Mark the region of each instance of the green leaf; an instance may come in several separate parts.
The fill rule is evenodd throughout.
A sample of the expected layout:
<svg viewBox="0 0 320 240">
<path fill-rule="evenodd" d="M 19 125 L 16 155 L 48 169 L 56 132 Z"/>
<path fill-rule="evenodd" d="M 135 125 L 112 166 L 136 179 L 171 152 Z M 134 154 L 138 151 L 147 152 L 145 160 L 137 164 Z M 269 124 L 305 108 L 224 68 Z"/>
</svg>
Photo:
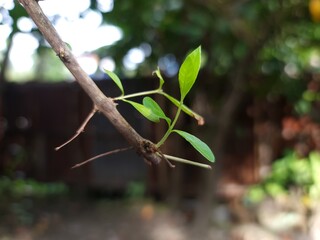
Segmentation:
<svg viewBox="0 0 320 240">
<path fill-rule="evenodd" d="M 181 96 L 181 100 L 183 100 L 190 90 L 195 82 L 196 79 L 200 68 L 201 62 L 201 46 L 199 46 L 199 47 L 190 53 L 186 58 L 182 64 L 179 71 L 179 83 Z"/>
<path fill-rule="evenodd" d="M 160 118 L 166 120 L 168 124 L 169 126 L 171 122 L 171 119 L 167 117 L 161 108 L 158 104 L 158 103 L 153 100 L 153 99 L 149 97 L 145 97 L 143 100 L 143 105 L 150 109 L 153 113 L 154 114 Z"/>
<path fill-rule="evenodd" d="M 122 100 L 130 104 L 146 118 L 151 121 L 154 122 L 159 122 L 160 120 L 159 116 L 153 113 L 151 109 L 139 103 L 123 99 L 125 100 Z"/>
<path fill-rule="evenodd" d="M 313 179 L 314 184 L 319 186 L 320 184 L 320 154 L 317 152 L 311 152 L 309 155 L 309 156 L 311 167 Z M 318 190 L 320 190 L 319 188 Z"/>
<path fill-rule="evenodd" d="M 119 78 L 116 74 L 108 70 L 104 69 L 105 73 L 113 80 L 120 90 L 122 94 L 120 95 L 123 96 L 124 94 L 124 89 L 120 79 Z"/>
<path fill-rule="evenodd" d="M 208 146 L 207 144 L 206 144 L 198 138 L 191 134 L 184 131 L 178 130 L 173 130 L 173 132 L 175 132 L 181 136 L 187 141 L 202 155 L 208 160 L 211 162 L 215 162 L 215 158 L 211 150 Z"/>
<path fill-rule="evenodd" d="M 159 67 L 158 66 L 157 70 L 154 71 L 153 74 L 156 74 L 159 79 L 159 89 L 162 89 L 163 83 L 164 85 L 164 80 L 161 74 Z"/>
</svg>

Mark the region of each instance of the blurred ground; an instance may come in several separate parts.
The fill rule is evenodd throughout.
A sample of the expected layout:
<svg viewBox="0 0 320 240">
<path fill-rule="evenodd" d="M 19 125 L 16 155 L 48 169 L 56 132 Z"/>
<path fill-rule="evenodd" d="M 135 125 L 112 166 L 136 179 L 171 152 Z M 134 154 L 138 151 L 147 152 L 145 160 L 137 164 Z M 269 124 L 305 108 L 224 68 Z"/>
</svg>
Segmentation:
<svg viewBox="0 0 320 240">
<path fill-rule="evenodd" d="M 299 215 L 294 216 L 289 214 L 282 215 L 274 210 L 274 206 L 266 204 L 263 208 L 266 212 L 265 215 L 270 214 L 258 224 L 257 220 L 242 222 L 235 222 L 228 206 L 221 204 L 212 210 L 212 217 L 210 227 L 205 234 L 205 237 L 198 238 L 193 235 L 192 222 L 192 212 L 189 211 L 193 202 L 187 202 L 178 210 L 171 209 L 166 205 L 147 200 L 135 200 L 121 199 L 113 200 L 107 199 L 83 200 L 51 200 L 45 203 L 35 203 L 29 210 L 33 209 L 32 216 L 32 221 L 18 224 L 10 215 L 2 215 L 0 218 L 0 240 L 54 240 L 58 239 L 63 240 L 71 239 L 84 240 L 99 240 L 103 239 L 110 240 L 178 240 L 197 239 L 222 240 L 310 240 L 305 230 L 294 224 L 289 226 L 284 224 L 285 228 L 278 231 L 272 231 L 272 227 L 266 225 L 262 222 L 269 220 L 269 224 L 273 223 L 277 226 L 282 226 L 280 222 L 284 220 L 290 224 L 293 224 L 295 218 L 299 218 Z"/>
<path fill-rule="evenodd" d="M 118 201 L 112 200 L 97 200 L 99 201 L 78 202 L 74 201 L 70 202 L 57 203 L 50 206 L 45 210 L 38 211 L 37 218 L 32 226 L 18 226 L 7 228 L 1 225 L 0 232 L 0 239 L 15 239 L 20 240 L 43 239 L 49 240 L 60 239 L 77 239 L 82 240 L 108 239 L 112 240 L 129 239 L 145 240 L 150 239 L 158 240 L 163 239 L 169 240 L 187 239 L 187 218 L 180 212 L 172 212 L 164 206 L 147 201 L 133 201 L 122 200 Z"/>
</svg>

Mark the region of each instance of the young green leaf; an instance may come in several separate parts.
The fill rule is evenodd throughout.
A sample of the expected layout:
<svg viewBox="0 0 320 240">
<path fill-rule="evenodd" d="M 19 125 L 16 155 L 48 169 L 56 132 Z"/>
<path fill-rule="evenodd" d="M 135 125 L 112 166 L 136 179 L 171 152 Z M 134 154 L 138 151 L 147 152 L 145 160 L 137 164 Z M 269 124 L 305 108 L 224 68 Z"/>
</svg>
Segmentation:
<svg viewBox="0 0 320 240">
<path fill-rule="evenodd" d="M 179 71 L 179 77 L 178 75 L 181 96 L 181 100 L 183 100 L 190 90 L 195 82 L 196 79 L 200 68 L 201 62 L 201 46 L 197 48 L 188 55 L 182 64 Z"/>
<path fill-rule="evenodd" d="M 171 122 L 171 119 L 167 117 L 159 105 L 153 99 L 149 97 L 145 97 L 143 100 L 143 105 L 150 109 L 153 113 L 154 114 L 160 118 L 165 120 L 168 124 L 169 126 Z"/>
<path fill-rule="evenodd" d="M 181 136 L 187 141 L 202 155 L 208 160 L 211 162 L 215 162 L 215 158 L 211 150 L 208 146 L 207 144 L 206 144 L 198 138 L 193 135 L 188 133 L 184 131 L 178 130 L 173 130 L 173 132 L 175 132 Z"/>
<path fill-rule="evenodd" d="M 125 100 L 122 100 L 130 104 L 146 118 L 151 121 L 154 122 L 159 122 L 160 120 L 159 116 L 153 113 L 151 109 L 139 103 L 123 99 Z"/>
<path fill-rule="evenodd" d="M 163 83 L 164 85 L 164 80 L 161 74 L 159 67 L 158 66 L 157 70 L 154 71 L 153 74 L 156 74 L 159 79 L 159 89 L 162 89 Z"/>
<path fill-rule="evenodd" d="M 116 74 L 108 70 L 104 69 L 105 73 L 113 80 L 120 90 L 121 92 L 121 96 L 125 95 L 124 94 L 124 89 L 120 79 L 119 78 Z"/>
</svg>

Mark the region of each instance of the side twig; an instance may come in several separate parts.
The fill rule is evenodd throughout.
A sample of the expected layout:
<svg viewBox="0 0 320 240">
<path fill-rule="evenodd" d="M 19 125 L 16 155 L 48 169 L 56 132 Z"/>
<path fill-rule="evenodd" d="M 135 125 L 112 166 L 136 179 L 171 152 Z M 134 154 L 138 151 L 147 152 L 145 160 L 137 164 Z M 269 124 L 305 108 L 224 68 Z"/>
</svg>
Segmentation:
<svg viewBox="0 0 320 240">
<path fill-rule="evenodd" d="M 87 160 L 77 164 L 70 168 L 72 169 L 77 168 L 86 164 L 98 158 L 99 158 L 109 155 L 116 153 L 123 152 L 121 151 L 126 151 L 130 149 L 132 149 L 132 147 L 128 147 L 126 148 L 118 149 L 106 152 L 95 156 Z"/>
<path fill-rule="evenodd" d="M 78 137 L 78 134 L 79 136 L 81 132 L 83 132 L 86 126 L 90 120 L 94 115 L 97 111 L 97 107 L 96 109 L 95 105 L 84 121 L 76 132 L 71 138 L 61 145 L 55 148 L 56 152 L 57 151 L 72 141 L 77 137 Z"/>
</svg>

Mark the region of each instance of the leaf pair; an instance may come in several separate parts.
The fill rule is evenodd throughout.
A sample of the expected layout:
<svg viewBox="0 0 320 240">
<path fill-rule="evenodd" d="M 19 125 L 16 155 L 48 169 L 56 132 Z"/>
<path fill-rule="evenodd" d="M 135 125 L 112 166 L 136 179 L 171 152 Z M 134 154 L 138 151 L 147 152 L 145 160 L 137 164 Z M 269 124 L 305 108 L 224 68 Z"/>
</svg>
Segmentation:
<svg viewBox="0 0 320 240">
<path fill-rule="evenodd" d="M 125 100 L 126 99 L 123 100 L 131 105 L 145 117 L 149 120 L 153 122 L 158 122 L 161 120 L 159 119 L 164 119 L 168 124 L 169 126 L 171 123 L 171 119 L 167 117 L 161 108 L 153 99 L 149 97 L 145 97 L 143 100 L 143 104 L 138 103 L 133 101 Z"/>
</svg>

